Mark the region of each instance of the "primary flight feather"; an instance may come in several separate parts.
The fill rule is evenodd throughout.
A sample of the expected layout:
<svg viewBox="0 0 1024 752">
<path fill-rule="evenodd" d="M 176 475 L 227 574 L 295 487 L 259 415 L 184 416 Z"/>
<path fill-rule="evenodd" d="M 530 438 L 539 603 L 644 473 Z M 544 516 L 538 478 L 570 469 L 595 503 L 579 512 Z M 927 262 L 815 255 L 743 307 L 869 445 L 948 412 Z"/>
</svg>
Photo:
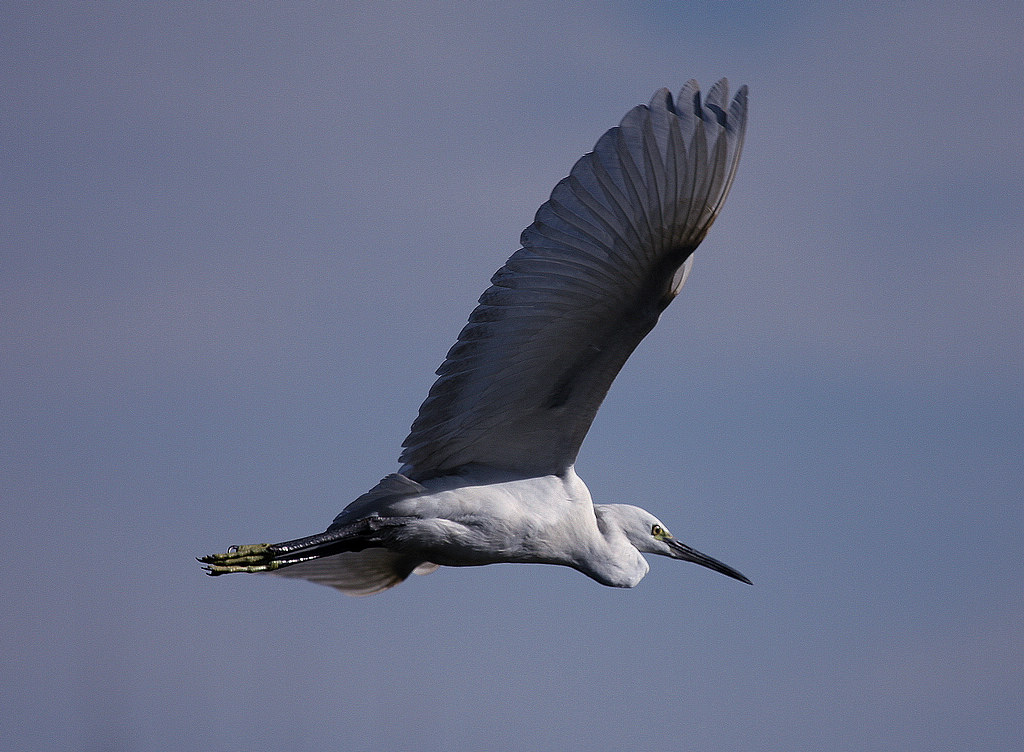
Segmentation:
<svg viewBox="0 0 1024 752">
<path fill-rule="evenodd" d="M 399 583 L 410 574 L 434 571 L 439 565 L 466 566 L 502 562 L 546 563 L 570 566 L 609 586 L 633 587 L 649 569 L 642 553 L 655 553 L 697 563 L 749 583 L 739 572 L 681 543 L 651 513 L 631 505 L 595 504 L 573 467 L 582 442 L 616 374 L 686 281 L 694 252 L 721 209 L 736 172 L 746 126 L 747 90 L 743 86 L 729 102 L 727 80 L 722 79 L 702 98 L 697 82 L 690 80 L 674 98 L 666 88 L 656 92 L 649 105 L 635 107 L 560 181 L 521 237 L 521 247 L 495 275 L 446 358 L 403 446 L 400 469 L 347 507 L 324 533 L 281 543 L 231 547 L 227 553 L 201 557 L 209 573 L 268 572 L 320 582 L 354 595 L 375 593 Z"/>
</svg>

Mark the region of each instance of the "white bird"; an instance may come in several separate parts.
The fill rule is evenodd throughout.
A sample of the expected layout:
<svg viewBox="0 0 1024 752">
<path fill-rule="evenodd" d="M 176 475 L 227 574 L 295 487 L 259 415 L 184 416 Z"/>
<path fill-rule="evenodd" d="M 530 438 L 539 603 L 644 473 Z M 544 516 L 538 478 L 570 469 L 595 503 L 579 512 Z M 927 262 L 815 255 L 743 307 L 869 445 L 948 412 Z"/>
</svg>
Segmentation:
<svg viewBox="0 0 1024 752">
<path fill-rule="evenodd" d="M 503 562 L 556 564 L 571 567 L 610 587 L 635 587 L 648 571 L 645 553 L 694 562 L 749 584 L 740 572 L 678 541 L 656 517 L 635 505 L 596 504 L 573 468 L 579 448 L 609 387 L 623 364 L 680 290 L 690 271 L 693 253 L 718 214 L 734 179 L 744 137 L 747 107 L 746 86 L 729 102 L 727 80 L 721 79 L 702 100 L 697 81 L 690 80 L 674 99 L 668 89 L 657 90 L 648 106 L 636 106 L 559 182 L 521 237 L 521 247 L 495 275 L 446 358 L 403 446 L 400 469 L 347 506 L 323 533 L 282 543 L 239 546 L 200 559 L 208 573 L 267 572 L 319 582 L 356 596 L 376 593 L 398 584 L 412 573 L 426 574 L 443 566 L 472 566 Z"/>
</svg>

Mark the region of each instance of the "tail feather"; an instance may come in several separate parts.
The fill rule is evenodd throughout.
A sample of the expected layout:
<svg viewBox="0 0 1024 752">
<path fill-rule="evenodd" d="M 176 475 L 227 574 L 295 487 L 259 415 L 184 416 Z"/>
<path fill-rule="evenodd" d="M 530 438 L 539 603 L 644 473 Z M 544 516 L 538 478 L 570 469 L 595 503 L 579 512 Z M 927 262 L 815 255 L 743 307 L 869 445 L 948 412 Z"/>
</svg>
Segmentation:
<svg viewBox="0 0 1024 752">
<path fill-rule="evenodd" d="M 341 553 L 288 565 L 274 571 L 273 574 L 284 577 L 304 579 L 331 587 L 349 595 L 360 596 L 376 594 L 401 583 L 412 573 L 427 574 L 435 570 L 437 566 L 414 557 L 381 548 L 368 548 L 361 551 Z"/>
</svg>

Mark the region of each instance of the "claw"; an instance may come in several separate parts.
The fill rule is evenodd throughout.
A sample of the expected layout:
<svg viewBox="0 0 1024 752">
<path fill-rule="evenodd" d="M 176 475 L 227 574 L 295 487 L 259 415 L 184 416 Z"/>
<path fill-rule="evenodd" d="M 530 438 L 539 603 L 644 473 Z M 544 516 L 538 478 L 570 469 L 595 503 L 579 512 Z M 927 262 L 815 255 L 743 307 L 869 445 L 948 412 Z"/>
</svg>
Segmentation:
<svg viewBox="0 0 1024 752">
<path fill-rule="evenodd" d="M 208 565 L 203 567 L 207 575 L 212 576 L 216 576 L 235 573 L 257 573 L 273 571 L 281 567 L 280 563 L 271 561 L 265 564 L 252 566 L 236 566 Z"/>
</svg>

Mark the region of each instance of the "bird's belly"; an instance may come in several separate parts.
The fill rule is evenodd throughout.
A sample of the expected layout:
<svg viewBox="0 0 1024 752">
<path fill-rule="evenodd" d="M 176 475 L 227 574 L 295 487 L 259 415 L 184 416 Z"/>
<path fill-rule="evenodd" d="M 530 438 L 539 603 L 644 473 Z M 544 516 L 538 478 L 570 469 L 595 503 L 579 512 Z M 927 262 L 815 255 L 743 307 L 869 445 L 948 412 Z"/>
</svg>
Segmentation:
<svg viewBox="0 0 1024 752">
<path fill-rule="evenodd" d="M 586 488 L 573 472 L 564 477 L 549 476 L 437 488 L 428 493 L 400 501 L 387 511 L 405 521 L 394 532 L 394 548 L 414 552 L 425 560 L 448 566 L 472 566 L 504 562 L 570 564 L 582 538 L 597 533 L 593 505 Z"/>
<path fill-rule="evenodd" d="M 496 563 L 563 563 L 564 554 L 551 551 L 550 538 L 540 530 L 493 524 L 495 519 L 479 520 L 470 519 L 452 520 L 435 518 L 410 521 L 398 533 L 398 547 L 405 551 L 415 551 L 425 560 L 447 566 L 477 566 Z"/>
</svg>

